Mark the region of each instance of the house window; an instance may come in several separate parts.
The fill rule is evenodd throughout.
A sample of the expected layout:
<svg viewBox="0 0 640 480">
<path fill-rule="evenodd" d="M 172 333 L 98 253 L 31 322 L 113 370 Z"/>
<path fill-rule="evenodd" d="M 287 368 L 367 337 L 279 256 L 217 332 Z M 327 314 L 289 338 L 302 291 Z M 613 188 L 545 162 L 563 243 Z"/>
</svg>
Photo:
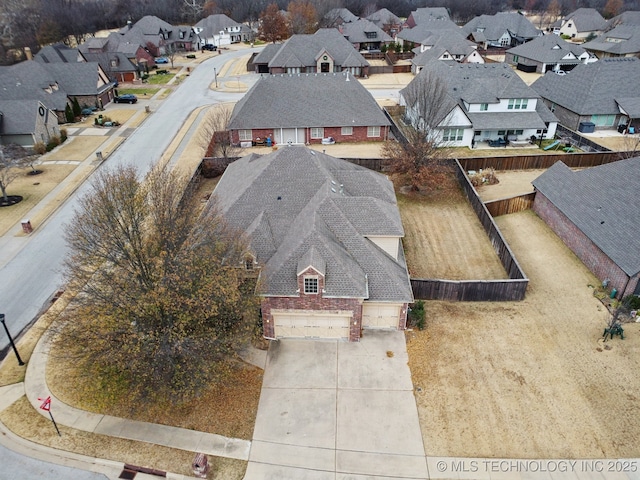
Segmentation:
<svg viewBox="0 0 640 480">
<path fill-rule="evenodd" d="M 341 128 L 341 135 L 345 136 L 352 135 L 353 133 L 353 127 L 349 126 L 345 126 Z"/>
<path fill-rule="evenodd" d="M 516 63 L 518 62 L 519 58 L 519 56 L 517 55 L 513 55 L 513 62 Z"/>
<path fill-rule="evenodd" d="M 371 126 L 367 127 L 367 137 L 380 137 L 380 127 L 378 126 Z"/>
<path fill-rule="evenodd" d="M 528 101 L 528 99 L 509 99 L 508 108 L 510 110 L 516 110 L 520 109 L 524 110 L 527 109 Z"/>
<path fill-rule="evenodd" d="M 506 134 L 506 130 L 499 130 L 498 132 L 498 136 L 504 136 Z"/>
<path fill-rule="evenodd" d="M 460 128 L 445 128 L 443 131 L 443 141 L 460 141 L 463 139 L 464 129 Z"/>
<path fill-rule="evenodd" d="M 595 124 L 597 126 L 613 126 L 615 121 L 615 115 L 592 115 L 591 118 L 591 122 Z"/>
<path fill-rule="evenodd" d="M 239 140 L 242 141 L 251 141 L 252 139 L 252 130 L 248 129 L 250 130 L 239 130 Z"/>
<path fill-rule="evenodd" d="M 320 139 L 324 138 L 324 128 L 320 127 L 315 127 L 311 128 L 311 138 L 314 139 Z"/>
<path fill-rule="evenodd" d="M 487 103 L 483 103 L 481 104 L 480 105 L 480 111 L 487 111 L 488 109 L 488 105 Z"/>
<path fill-rule="evenodd" d="M 254 259 L 251 255 L 247 255 L 244 260 L 244 264 L 245 270 L 253 270 L 254 268 Z"/>
<path fill-rule="evenodd" d="M 371 39 L 375 39 L 377 37 L 376 32 L 365 32 L 366 36 L 366 38 Z"/>
<path fill-rule="evenodd" d="M 318 292 L 318 277 L 312 277 L 308 276 L 310 277 L 304 277 L 304 293 L 307 294 L 317 294 Z"/>
</svg>

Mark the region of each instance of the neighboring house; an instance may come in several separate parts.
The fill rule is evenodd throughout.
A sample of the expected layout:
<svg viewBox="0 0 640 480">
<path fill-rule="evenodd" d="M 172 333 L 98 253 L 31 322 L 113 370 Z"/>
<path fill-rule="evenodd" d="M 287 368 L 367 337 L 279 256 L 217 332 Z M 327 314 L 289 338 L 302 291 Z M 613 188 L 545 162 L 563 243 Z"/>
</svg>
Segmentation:
<svg viewBox="0 0 640 480">
<path fill-rule="evenodd" d="M 460 28 L 448 18 L 443 18 L 427 17 L 421 24 L 411 28 L 404 28 L 396 37 L 397 42 L 404 46 L 408 44 L 412 48 L 423 45 L 428 47 L 430 39 L 442 36 L 452 36 L 455 40 L 459 37 L 464 37 Z"/>
<path fill-rule="evenodd" d="M 174 32 L 174 26 L 152 15 L 148 15 L 143 17 L 134 24 L 129 21 L 126 26 L 118 31 L 122 41 L 124 41 L 145 47 L 155 57 L 165 55 L 170 48 L 174 48 L 174 44 L 178 36 Z"/>
<path fill-rule="evenodd" d="M 337 27 L 343 24 L 352 22 L 356 21 L 360 18 L 352 13 L 352 12 L 345 8 L 334 8 L 325 14 L 323 18 L 321 23 L 324 27 L 333 28 Z"/>
<path fill-rule="evenodd" d="M 404 234 L 393 186 L 386 176 L 357 165 L 302 147 L 286 146 L 268 155 L 249 155 L 229 164 L 211 197 L 229 225 L 245 233 L 249 239 L 249 247 L 241 267 L 259 271 L 256 293 L 262 297 L 261 308 L 264 338 L 274 339 L 291 337 L 330 338 L 359 341 L 362 329 L 405 329 L 407 308 L 413 297 L 401 240 Z"/>
<path fill-rule="evenodd" d="M 621 14 L 614 17 L 608 21 L 608 25 L 607 30 L 611 30 L 617 26 L 621 25 L 634 26 L 640 26 L 640 11 L 626 11 Z"/>
<path fill-rule="evenodd" d="M 562 76 L 548 73 L 534 82 L 531 87 L 542 97 L 547 105 L 557 116 L 561 124 L 573 130 L 585 131 L 593 125 L 599 130 L 633 126 L 636 130 L 640 128 L 640 90 L 637 85 L 640 77 L 640 60 L 633 58 L 609 58 L 587 65 L 578 65 L 569 74 Z"/>
<path fill-rule="evenodd" d="M 515 66 L 521 71 L 543 73 L 550 71 L 571 71 L 576 65 L 590 63 L 597 61 L 597 57 L 585 50 L 582 46 L 568 42 L 555 35 L 544 35 L 506 51 L 505 62 Z"/>
<path fill-rule="evenodd" d="M 446 7 L 426 7 L 422 8 L 419 8 L 414 11 L 412 11 L 406 21 L 407 28 L 414 28 L 418 25 L 422 25 L 426 22 L 434 20 L 451 20 L 449 13 Z"/>
<path fill-rule="evenodd" d="M 337 142 L 380 141 L 388 139 L 390 123 L 375 100 L 362 84 L 347 72 L 336 74 L 270 75 L 259 79 L 235 106 L 228 127 L 231 132 L 233 143 L 250 146 L 252 141 L 270 139 L 277 144 L 302 144 L 321 143 L 323 139 L 331 137 Z"/>
<path fill-rule="evenodd" d="M 494 15 L 482 15 L 474 18 L 462 27 L 465 37 L 473 41 L 479 45 L 484 49 L 491 47 L 503 48 L 508 47 L 513 47 L 528 41 L 543 34 L 523 15 L 515 12 L 500 12 Z"/>
<path fill-rule="evenodd" d="M 595 8 L 579 8 L 565 17 L 557 21 L 553 26 L 553 33 L 565 36 L 572 39 L 583 40 L 591 36 L 597 36 L 606 30 L 608 23 Z"/>
<path fill-rule="evenodd" d="M 372 22 L 386 33 L 393 38 L 401 31 L 403 23 L 402 20 L 386 8 L 382 8 L 367 17 L 366 19 Z"/>
<path fill-rule="evenodd" d="M 370 21 L 365 19 L 360 19 L 353 22 L 345 23 L 338 27 L 339 32 L 351 43 L 356 50 L 363 51 L 380 51 L 383 45 L 388 45 L 394 42 L 393 38 L 386 33 L 380 28 Z"/>
<path fill-rule="evenodd" d="M 90 38 L 84 43 L 78 46 L 78 49 L 85 58 L 97 59 L 94 61 L 104 62 L 105 57 L 110 65 L 111 63 L 109 56 L 112 55 L 121 60 L 116 69 L 117 74 L 122 74 L 127 81 L 139 78 L 139 74 L 145 71 L 154 64 L 155 55 L 148 46 L 135 41 L 131 38 L 126 38 L 117 33 L 113 32 L 107 37 L 99 37 Z M 136 71 L 134 72 L 127 71 L 127 65 L 122 58 L 123 55 L 134 67 Z"/>
<path fill-rule="evenodd" d="M 638 180 L 640 176 L 640 158 L 636 157 L 574 172 L 561 162 L 556 163 L 533 182 L 536 192 L 533 209 L 562 240 L 597 278 L 617 291 L 616 298 L 622 298 L 628 295 L 640 295 L 640 236 L 635 225 L 635 212 L 640 211 L 640 197 L 638 193 Z"/>
<path fill-rule="evenodd" d="M 412 50 L 416 56 L 411 60 L 412 66 L 412 73 L 417 74 L 428 63 L 435 60 L 448 62 L 469 63 L 485 63 L 484 58 L 478 53 L 476 44 L 464 38 L 459 32 L 459 30 L 449 30 L 445 29 L 432 32 L 428 32 L 428 36 L 424 38 L 419 42 L 419 46 Z M 421 28 L 419 26 L 414 29 Z"/>
<path fill-rule="evenodd" d="M 193 28 L 193 29 L 199 40 L 196 48 L 198 49 L 207 44 L 212 44 L 218 47 L 231 44 L 252 40 L 252 32 L 247 26 L 237 22 L 223 14 L 215 14 L 200 20 Z"/>
<path fill-rule="evenodd" d="M 73 97 L 77 98 L 80 105 L 96 106 L 100 107 L 110 102 L 114 95 L 113 91 L 114 85 L 106 76 L 97 63 L 91 62 L 61 63 L 42 63 L 38 61 L 32 60 L 7 67 L 0 67 L 0 100 L 38 100 L 49 110 L 54 111 L 58 118 L 59 123 L 66 123 L 65 110 L 67 104 L 71 104 Z"/>
<path fill-rule="evenodd" d="M 599 59 L 618 57 L 636 57 L 640 56 L 640 26 L 630 25 L 618 25 L 613 29 L 590 41 L 583 44 L 583 47 L 588 51 L 594 53 Z"/>
<path fill-rule="evenodd" d="M 131 82 L 138 78 L 138 71 L 137 66 L 133 64 L 125 54 L 117 52 L 102 52 L 96 53 L 89 51 L 82 53 L 77 49 L 70 48 L 63 44 L 54 44 L 56 45 L 47 46 L 42 49 L 35 55 L 34 59 L 42 63 L 64 63 L 93 62 L 98 64 L 103 76 L 113 82 Z"/>
<path fill-rule="evenodd" d="M 511 141 L 524 141 L 533 137 L 554 138 L 558 121 L 540 99 L 539 95 L 524 83 L 508 64 L 501 63 L 479 64 L 467 64 L 436 62 L 428 63 L 406 88 L 400 91 L 400 104 L 406 106 L 406 118 L 409 123 L 420 129 L 426 129 L 425 125 L 431 125 L 429 134 L 439 146 L 472 147 L 479 142 L 501 138 Z M 424 109 L 420 97 L 414 98 L 414 92 L 425 87 L 426 82 L 440 82 L 445 88 L 446 92 L 443 98 L 437 100 L 439 104 L 437 118 L 426 119 L 422 117 Z"/>
<path fill-rule="evenodd" d="M 60 135 L 57 116 L 41 102 L 37 100 L 7 100 L 1 99 L 0 104 L 0 145 L 17 144 L 27 148 L 32 148 L 34 144 L 40 142 L 47 144 L 52 137 Z"/>
<path fill-rule="evenodd" d="M 293 35 L 282 44 L 266 46 L 263 51 L 254 58 L 254 63 L 257 73 L 266 73 L 277 74 L 288 73 L 292 74 L 301 73 L 327 73 L 347 71 L 357 76 L 368 76 L 369 63 L 349 42 L 337 29 L 333 28 L 319 29 L 315 34 L 303 34 Z"/>
</svg>

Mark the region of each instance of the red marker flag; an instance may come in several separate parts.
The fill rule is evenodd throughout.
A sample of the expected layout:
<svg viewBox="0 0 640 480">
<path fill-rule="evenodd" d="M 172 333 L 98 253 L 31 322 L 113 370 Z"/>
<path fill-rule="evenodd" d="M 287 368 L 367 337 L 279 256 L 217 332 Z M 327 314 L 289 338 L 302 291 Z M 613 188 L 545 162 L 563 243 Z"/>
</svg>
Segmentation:
<svg viewBox="0 0 640 480">
<path fill-rule="evenodd" d="M 39 408 L 45 411 L 50 411 L 51 398 L 49 395 L 43 402 L 40 406 Z M 41 400 L 43 399 L 38 399 Z"/>
</svg>

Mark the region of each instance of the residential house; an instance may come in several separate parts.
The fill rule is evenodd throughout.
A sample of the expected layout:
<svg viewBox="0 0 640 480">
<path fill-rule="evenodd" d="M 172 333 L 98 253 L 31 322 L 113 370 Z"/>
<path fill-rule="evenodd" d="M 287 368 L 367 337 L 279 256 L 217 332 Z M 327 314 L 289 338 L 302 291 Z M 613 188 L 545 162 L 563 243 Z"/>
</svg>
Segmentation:
<svg viewBox="0 0 640 480">
<path fill-rule="evenodd" d="M 107 78 L 112 82 L 131 82 L 138 78 L 138 70 L 137 66 L 133 64 L 125 54 L 118 52 L 99 52 L 86 51 L 83 53 L 74 48 L 70 48 L 63 44 L 57 44 L 44 47 L 33 58 L 42 63 L 66 63 L 89 62 L 97 63 L 102 71 L 102 75 Z"/>
<path fill-rule="evenodd" d="M 600 130 L 617 129 L 623 131 L 629 127 L 640 128 L 640 91 L 637 80 L 640 76 L 640 60 L 633 58 L 607 58 L 587 65 L 582 64 L 577 66 L 565 76 L 550 74 L 545 75 L 534 82 L 531 87 L 542 97 L 549 108 L 555 113 L 561 124 L 572 130 L 587 131 L 593 128 Z"/>
<path fill-rule="evenodd" d="M 264 156 L 250 155 L 230 163 L 211 196 L 229 225 L 245 233 L 249 239 L 249 247 L 241 267 L 259 271 L 256 293 L 260 296 L 264 338 L 275 339 L 295 337 L 310 338 L 335 338 L 358 342 L 363 329 L 405 329 L 407 308 L 413 297 L 401 241 L 404 233 L 392 183 L 382 174 L 301 146 L 286 146 Z"/>
<path fill-rule="evenodd" d="M 351 43 L 356 50 L 363 51 L 380 51 L 383 45 L 388 45 L 394 42 L 394 39 L 386 33 L 380 28 L 370 21 L 365 19 L 360 19 L 355 21 L 341 24 L 338 28 L 339 32 Z"/>
<path fill-rule="evenodd" d="M 640 26 L 640 11 L 626 11 L 614 17 L 608 21 L 608 26 L 606 30 L 611 30 L 617 26 L 621 25 L 634 26 Z"/>
<path fill-rule="evenodd" d="M 52 137 L 60 135 L 58 119 L 55 113 L 38 100 L 14 100 L 0 99 L 0 145 L 17 144 L 27 148 L 32 148 L 36 143 L 41 142 L 47 144 Z"/>
<path fill-rule="evenodd" d="M 452 36 L 453 38 L 464 37 L 460 28 L 448 18 L 426 17 L 421 24 L 411 28 L 404 28 L 396 37 L 396 41 L 403 46 L 408 45 L 412 48 L 424 45 L 425 47 L 429 45 L 425 40 L 431 38 L 435 38 L 434 35 L 441 36 Z"/>
<path fill-rule="evenodd" d="M 337 29 L 333 28 L 319 29 L 315 34 L 303 34 L 293 35 L 282 44 L 270 45 L 255 57 L 253 61 L 257 72 L 274 74 L 289 73 L 310 73 L 321 72 L 326 73 L 348 71 L 357 76 L 368 76 L 369 63 L 349 42 Z"/>
<path fill-rule="evenodd" d="M 418 128 L 426 131 L 436 143 L 442 146 L 463 146 L 472 147 L 482 141 L 496 140 L 500 138 L 515 142 L 527 141 L 532 137 L 553 138 L 558 121 L 540 99 L 539 95 L 524 83 L 509 65 L 502 63 L 472 64 L 429 62 L 400 94 L 401 105 L 406 107 L 405 115 L 408 122 Z M 439 89 L 430 87 L 430 82 L 439 82 L 445 89 L 442 98 L 426 100 L 437 103 L 437 108 L 425 108 L 422 91 L 430 95 Z M 433 118 L 424 118 L 425 112 L 434 111 Z"/>
<path fill-rule="evenodd" d="M 394 39 L 401 30 L 403 24 L 402 20 L 386 8 L 383 8 L 366 17 L 366 18 Z"/>
<path fill-rule="evenodd" d="M 507 50 L 505 57 L 505 62 L 515 66 L 521 71 L 543 73 L 550 71 L 571 71 L 576 65 L 590 63 L 597 61 L 597 57 L 585 50 L 582 46 L 568 42 L 555 35 L 545 35 Z"/>
<path fill-rule="evenodd" d="M 603 33 L 607 28 L 607 22 L 595 8 L 580 8 L 556 22 L 553 26 L 553 33 L 577 40 L 584 40 L 590 37 L 597 36 Z"/>
<path fill-rule="evenodd" d="M 247 41 L 251 41 L 253 37 L 251 29 L 247 26 L 237 22 L 223 14 L 214 14 L 202 19 L 194 25 L 194 30 L 199 40 L 196 48 L 201 48 L 206 44 L 211 44 L 219 47 L 225 45 Z"/>
<path fill-rule="evenodd" d="M 148 46 L 141 44 L 130 37 L 126 38 L 115 32 L 111 32 L 108 37 L 99 37 L 89 38 L 86 42 L 79 45 L 78 49 L 85 59 L 91 59 L 91 61 L 98 61 L 106 72 L 110 72 L 110 79 L 115 75 L 117 81 L 132 81 L 138 79 L 140 74 L 155 64 L 154 59 L 156 54 L 150 50 Z M 125 57 L 135 69 L 135 71 L 130 71 L 128 65 L 124 60 Z M 111 64 L 114 57 L 119 60 L 114 69 Z M 110 66 L 105 69 L 105 63 Z M 124 80 L 118 79 L 119 76 Z"/>
<path fill-rule="evenodd" d="M 134 24 L 129 21 L 126 26 L 117 32 L 122 37 L 121 40 L 144 47 L 155 57 L 165 55 L 173 47 L 178 37 L 174 32 L 174 26 L 159 18 L 151 15 L 146 15 Z"/>
<path fill-rule="evenodd" d="M 443 29 L 431 32 L 427 32 L 427 36 L 418 42 L 419 46 L 413 49 L 415 56 L 411 61 L 412 65 L 412 72 L 416 74 L 428 63 L 435 60 L 448 62 L 471 63 L 485 63 L 484 58 L 478 53 L 476 44 L 464 38 L 456 27 L 456 30 Z M 422 27 L 418 26 L 411 30 L 419 29 Z"/>
<path fill-rule="evenodd" d="M 233 143 L 251 146 L 251 142 L 264 141 L 269 138 L 277 145 L 322 143 L 323 139 L 333 138 L 336 142 L 380 141 L 388 139 L 390 123 L 375 100 L 362 84 L 347 72 L 322 74 L 269 75 L 259 79 L 235 106 L 228 127 L 231 132 Z"/>
<path fill-rule="evenodd" d="M 601 59 L 619 57 L 636 57 L 640 56 L 640 26 L 621 24 L 592 40 L 583 44 L 583 46 L 587 51 L 591 52 Z"/>
<path fill-rule="evenodd" d="M 506 48 L 516 46 L 543 34 L 523 15 L 515 12 L 500 12 L 494 15 L 482 15 L 474 18 L 462 27 L 465 37 L 475 42 L 485 50 L 490 47 Z"/>
<path fill-rule="evenodd" d="M 321 22 L 321 25 L 328 28 L 334 28 L 346 23 L 357 21 L 360 18 L 352 13 L 352 12 L 345 8 L 334 8 L 327 12 L 324 16 Z"/>
<path fill-rule="evenodd" d="M 640 197 L 638 193 L 638 180 L 640 176 L 640 156 L 578 171 L 572 171 L 563 162 L 558 162 L 532 182 L 536 191 L 533 209 L 576 255 L 598 279 L 616 291 L 616 298 L 622 298 L 628 295 L 640 295 L 640 236 L 635 225 L 635 214 L 640 208 Z"/>
<path fill-rule="evenodd" d="M 418 8 L 414 11 L 412 11 L 406 21 L 406 26 L 409 28 L 414 28 L 418 25 L 424 24 L 426 22 L 434 20 L 451 20 L 449 13 L 446 7 L 425 7 L 423 8 Z"/>
</svg>

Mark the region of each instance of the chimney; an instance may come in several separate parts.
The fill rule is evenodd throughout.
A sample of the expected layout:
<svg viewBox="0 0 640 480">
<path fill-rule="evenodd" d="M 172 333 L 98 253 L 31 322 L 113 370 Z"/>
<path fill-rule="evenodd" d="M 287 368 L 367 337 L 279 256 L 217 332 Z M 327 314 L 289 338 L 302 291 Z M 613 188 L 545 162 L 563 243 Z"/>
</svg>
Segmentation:
<svg viewBox="0 0 640 480">
<path fill-rule="evenodd" d="M 24 47 L 25 57 L 26 55 L 27 60 L 33 60 L 33 56 L 30 47 Z"/>
<path fill-rule="evenodd" d="M 127 24 L 128 29 L 131 29 L 132 27 L 132 23 L 130 19 L 129 21 L 128 19 Z"/>
</svg>

